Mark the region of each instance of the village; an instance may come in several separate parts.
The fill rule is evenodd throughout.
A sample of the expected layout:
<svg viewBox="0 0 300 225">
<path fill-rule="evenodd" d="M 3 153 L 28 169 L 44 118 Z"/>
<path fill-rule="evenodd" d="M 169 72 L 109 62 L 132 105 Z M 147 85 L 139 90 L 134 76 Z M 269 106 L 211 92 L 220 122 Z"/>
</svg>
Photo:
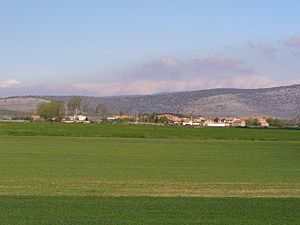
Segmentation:
<svg viewBox="0 0 300 225">
<path fill-rule="evenodd" d="M 120 111 L 114 112 L 110 111 L 107 105 L 101 103 L 91 106 L 88 102 L 84 102 L 79 96 L 72 96 L 65 102 L 58 100 L 45 101 L 37 105 L 36 110 L 29 114 L 21 116 L 9 116 L 5 118 L 3 122 L 7 121 L 34 122 L 59 122 L 68 124 L 77 123 L 87 124 L 91 123 L 98 124 L 123 124 L 144 125 L 167 126 L 180 126 L 203 127 L 217 127 L 221 128 L 236 127 L 291 127 L 286 121 L 270 116 L 262 116 L 257 114 L 246 116 L 218 116 L 218 114 L 213 112 L 209 115 L 197 115 L 196 113 L 184 114 L 169 113 L 141 112 L 135 108 L 134 113 L 124 113 Z M 237 111 L 235 115 L 240 115 Z"/>
<path fill-rule="evenodd" d="M 67 116 L 59 122 L 66 123 L 85 123 L 83 124 L 95 123 L 99 124 L 104 123 L 120 123 L 127 124 L 150 125 L 157 125 L 161 126 L 168 125 L 187 126 L 204 127 L 244 127 L 248 126 L 263 127 L 270 127 L 268 120 L 273 119 L 270 117 L 263 117 L 258 115 L 254 115 L 247 117 L 242 118 L 232 117 L 214 117 L 192 116 L 189 117 L 167 113 L 165 114 L 158 114 L 153 113 L 153 114 L 134 115 L 126 114 L 103 117 L 101 118 L 93 116 L 80 115 L 75 115 Z M 40 116 L 36 115 L 31 115 L 31 121 L 36 122 L 44 121 Z M 57 121 L 57 118 L 52 118 L 52 121 Z"/>
</svg>

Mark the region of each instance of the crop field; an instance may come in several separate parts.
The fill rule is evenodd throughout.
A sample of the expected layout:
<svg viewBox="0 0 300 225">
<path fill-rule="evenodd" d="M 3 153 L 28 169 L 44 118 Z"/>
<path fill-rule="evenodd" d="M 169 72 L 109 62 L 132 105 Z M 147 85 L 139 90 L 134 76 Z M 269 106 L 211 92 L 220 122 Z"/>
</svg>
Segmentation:
<svg viewBox="0 0 300 225">
<path fill-rule="evenodd" d="M 99 125 L 30 123 L 26 124 L 0 123 L 0 224 L 33 224 L 37 225 L 68 224 L 169 224 L 237 225 L 242 224 L 257 225 L 300 225 L 300 130 L 270 129 L 215 129 L 141 126 L 133 125 Z"/>
</svg>

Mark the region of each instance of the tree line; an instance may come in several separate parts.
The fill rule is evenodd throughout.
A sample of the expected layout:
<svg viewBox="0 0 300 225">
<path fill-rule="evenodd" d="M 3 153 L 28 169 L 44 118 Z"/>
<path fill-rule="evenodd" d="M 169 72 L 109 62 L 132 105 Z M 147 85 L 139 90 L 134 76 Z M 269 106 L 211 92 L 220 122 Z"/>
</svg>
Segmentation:
<svg viewBox="0 0 300 225">
<path fill-rule="evenodd" d="M 37 114 L 42 118 L 46 120 L 53 120 L 60 121 L 66 117 L 66 116 L 71 115 L 78 116 L 76 115 L 82 114 L 87 115 L 90 107 L 88 101 L 83 101 L 81 97 L 77 96 L 73 96 L 69 98 L 67 103 L 65 105 L 65 102 L 60 100 L 51 100 L 50 102 L 46 102 L 40 103 L 37 107 Z M 100 103 L 96 106 L 95 110 L 96 116 L 100 118 L 101 119 L 106 119 L 108 115 L 108 110 L 106 105 L 102 103 Z"/>
</svg>

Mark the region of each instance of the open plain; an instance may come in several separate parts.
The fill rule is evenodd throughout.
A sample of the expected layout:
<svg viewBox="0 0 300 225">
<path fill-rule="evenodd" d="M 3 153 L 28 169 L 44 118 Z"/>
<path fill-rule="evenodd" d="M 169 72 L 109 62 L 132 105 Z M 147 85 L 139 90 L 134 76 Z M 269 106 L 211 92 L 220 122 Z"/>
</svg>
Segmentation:
<svg viewBox="0 0 300 225">
<path fill-rule="evenodd" d="M 90 125 L 76 124 L 69 125 L 54 123 L 1 123 L 0 128 L 0 224 L 148 224 L 227 224 L 234 225 L 242 224 L 295 225 L 300 223 L 300 130 L 274 129 L 234 129 L 159 127 L 130 125 Z"/>
</svg>

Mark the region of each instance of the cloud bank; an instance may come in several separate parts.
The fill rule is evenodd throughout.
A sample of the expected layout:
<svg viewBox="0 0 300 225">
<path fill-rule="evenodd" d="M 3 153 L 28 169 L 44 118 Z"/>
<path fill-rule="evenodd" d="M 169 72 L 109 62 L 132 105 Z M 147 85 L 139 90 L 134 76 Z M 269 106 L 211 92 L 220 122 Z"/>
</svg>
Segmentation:
<svg viewBox="0 0 300 225">
<path fill-rule="evenodd" d="M 135 94 L 136 95 L 151 94 L 165 92 L 185 91 L 216 88 L 261 88 L 299 83 L 300 80 L 275 81 L 270 79 L 265 76 L 261 75 L 251 66 L 247 65 L 244 61 L 223 53 L 218 53 L 208 58 L 200 59 L 193 59 L 186 61 L 177 58 L 173 56 L 165 56 L 158 60 L 146 64 L 131 71 L 127 71 L 125 76 L 117 81 L 113 82 L 91 82 L 81 83 L 33 85 L 27 84 L 22 84 L 18 81 L 14 79 L 7 80 L 0 82 L 0 96 L 23 95 L 81 95 L 102 96 L 125 95 Z M 253 48 L 260 48 L 263 46 L 253 45 Z"/>
<path fill-rule="evenodd" d="M 204 77 L 200 79 L 194 79 L 186 81 L 176 81 L 162 80 L 158 81 L 150 80 L 140 80 L 129 82 L 117 82 L 109 85 L 105 84 L 97 83 L 74 84 L 73 86 L 79 91 L 83 91 L 86 93 L 93 93 L 96 95 L 115 95 L 138 94 L 151 94 L 163 92 L 170 92 L 183 91 L 204 89 L 217 88 L 256 88 L 276 86 L 277 83 L 270 80 L 264 77 L 260 76 L 253 75 L 248 77 L 237 76 L 228 78 L 229 77 L 221 77 L 217 79 L 213 80 L 207 77 Z"/>
</svg>

